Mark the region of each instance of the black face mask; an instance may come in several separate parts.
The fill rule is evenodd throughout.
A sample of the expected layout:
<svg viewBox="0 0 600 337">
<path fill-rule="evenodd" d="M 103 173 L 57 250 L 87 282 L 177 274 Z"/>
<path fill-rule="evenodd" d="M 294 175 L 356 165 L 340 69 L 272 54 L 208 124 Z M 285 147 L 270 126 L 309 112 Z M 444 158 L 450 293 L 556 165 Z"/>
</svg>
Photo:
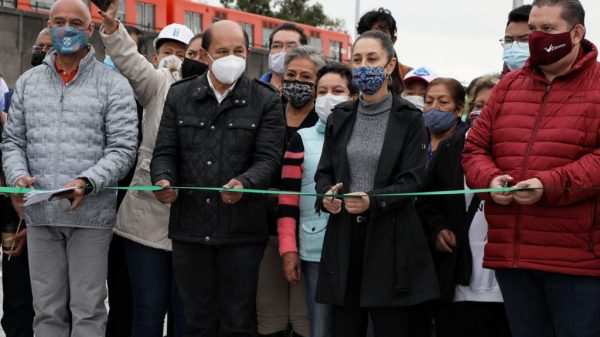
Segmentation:
<svg viewBox="0 0 600 337">
<path fill-rule="evenodd" d="M 293 80 L 282 80 L 283 86 L 282 94 L 294 108 L 299 109 L 305 106 L 312 101 L 314 101 L 313 83 Z"/>
<path fill-rule="evenodd" d="M 181 72 L 182 78 L 185 78 L 197 75 L 203 75 L 208 69 L 208 65 L 205 64 L 198 61 L 192 60 L 193 59 L 184 58 L 184 60 L 181 67 Z"/>
<path fill-rule="evenodd" d="M 42 51 L 38 52 L 34 52 L 32 55 L 31 60 L 31 65 L 35 67 L 36 66 L 41 65 L 46 56 L 46 52 Z"/>
</svg>

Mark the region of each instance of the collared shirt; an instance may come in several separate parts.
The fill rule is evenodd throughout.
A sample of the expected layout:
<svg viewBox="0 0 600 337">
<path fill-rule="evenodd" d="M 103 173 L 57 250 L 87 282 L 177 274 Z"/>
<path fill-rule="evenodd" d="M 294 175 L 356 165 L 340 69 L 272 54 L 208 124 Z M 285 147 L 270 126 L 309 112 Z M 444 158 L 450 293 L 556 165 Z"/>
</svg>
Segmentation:
<svg viewBox="0 0 600 337">
<path fill-rule="evenodd" d="M 55 61 L 55 66 L 58 73 L 61 78 L 65 84 L 67 84 L 74 79 L 75 75 L 76 76 L 79 69 L 79 66 L 70 72 L 66 71 L 67 70 L 62 69 L 57 59 Z"/>
<path fill-rule="evenodd" d="M 210 69 L 207 73 L 208 82 L 210 87 L 214 93 L 217 100 L 219 104 L 232 92 L 236 85 L 237 81 L 232 84 L 230 88 L 229 88 L 222 94 L 219 93 L 214 86 L 211 80 L 210 73 Z"/>
</svg>

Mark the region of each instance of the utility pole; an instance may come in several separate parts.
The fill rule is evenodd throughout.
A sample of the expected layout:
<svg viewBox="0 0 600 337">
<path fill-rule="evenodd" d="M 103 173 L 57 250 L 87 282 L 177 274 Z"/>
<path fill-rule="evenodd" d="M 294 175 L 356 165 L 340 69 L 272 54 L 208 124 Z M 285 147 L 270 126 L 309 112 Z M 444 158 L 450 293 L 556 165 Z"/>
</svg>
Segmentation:
<svg viewBox="0 0 600 337">
<path fill-rule="evenodd" d="M 524 5 L 524 1 L 522 0 L 513 0 L 513 8 L 516 8 Z"/>
</svg>

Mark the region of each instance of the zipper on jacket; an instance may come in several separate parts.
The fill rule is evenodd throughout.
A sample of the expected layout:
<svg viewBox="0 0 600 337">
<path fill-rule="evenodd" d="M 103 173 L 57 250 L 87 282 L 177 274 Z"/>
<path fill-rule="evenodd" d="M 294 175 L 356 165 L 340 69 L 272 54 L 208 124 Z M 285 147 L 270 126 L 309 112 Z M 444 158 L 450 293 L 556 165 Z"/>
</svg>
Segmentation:
<svg viewBox="0 0 600 337">
<path fill-rule="evenodd" d="M 60 128 L 64 111 L 64 101 L 65 93 L 69 86 L 65 84 L 60 76 L 58 75 L 61 86 L 60 109 L 58 114 L 55 120 L 56 126 Z M 60 146 L 59 145 L 61 141 L 61 136 L 60 132 L 55 141 L 54 152 L 55 154 L 59 154 L 59 150 Z M 59 162 L 58 155 L 55 155 L 54 162 L 54 171 L 59 173 Z M 54 182 L 54 188 L 59 188 L 58 175 L 55 175 Z"/>
<path fill-rule="evenodd" d="M 534 142 L 537 136 L 543 115 L 546 103 L 546 99 L 551 89 L 552 84 L 551 83 L 546 86 L 546 89 L 542 98 L 542 102 L 540 110 L 536 120 L 532 135 L 525 154 L 523 166 L 521 173 L 520 180 L 524 179 L 525 174 L 527 170 L 528 165 L 527 164 L 529 156 L 534 144 Z M 515 243 L 513 263 L 513 268 L 517 268 L 518 263 L 517 263 L 520 250 L 520 232 L 521 208 L 520 204 L 517 208 L 517 220 L 515 226 Z"/>
</svg>

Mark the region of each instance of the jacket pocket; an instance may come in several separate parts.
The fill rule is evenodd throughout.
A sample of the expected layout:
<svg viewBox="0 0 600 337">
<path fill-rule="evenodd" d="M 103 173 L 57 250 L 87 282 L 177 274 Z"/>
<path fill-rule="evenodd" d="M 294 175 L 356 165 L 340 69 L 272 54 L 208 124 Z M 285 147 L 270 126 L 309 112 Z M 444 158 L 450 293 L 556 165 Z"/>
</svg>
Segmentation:
<svg viewBox="0 0 600 337">
<path fill-rule="evenodd" d="M 245 153 L 252 152 L 254 148 L 255 138 L 259 123 L 252 119 L 227 119 L 226 127 L 228 132 L 227 137 L 231 140 L 230 144 L 231 151 Z"/>
<path fill-rule="evenodd" d="M 327 222 L 313 222 L 309 221 L 301 224 L 301 232 L 299 236 L 300 248 L 301 255 L 306 258 L 313 258 L 320 257 L 322 249 L 325 234 L 327 226 Z"/>
<path fill-rule="evenodd" d="M 182 149 L 189 150 L 197 148 L 202 146 L 202 135 L 205 130 L 207 125 L 207 121 L 199 116 L 180 116 L 177 122 L 179 134 L 179 143 Z"/>
</svg>

